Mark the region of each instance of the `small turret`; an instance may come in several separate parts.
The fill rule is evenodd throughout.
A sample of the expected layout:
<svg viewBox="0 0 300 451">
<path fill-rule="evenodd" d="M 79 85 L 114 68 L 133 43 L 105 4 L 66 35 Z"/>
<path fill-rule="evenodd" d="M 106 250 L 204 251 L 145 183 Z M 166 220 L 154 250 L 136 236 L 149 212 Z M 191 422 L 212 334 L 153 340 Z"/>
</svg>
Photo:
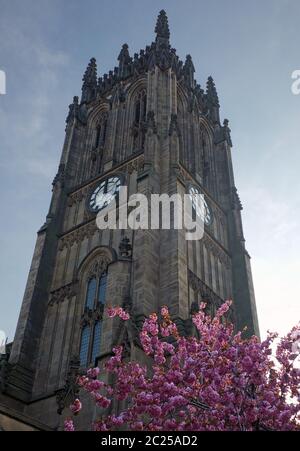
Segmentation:
<svg viewBox="0 0 300 451">
<path fill-rule="evenodd" d="M 96 60 L 95 58 L 91 58 L 84 75 L 83 77 L 82 94 L 81 101 L 82 103 L 86 102 L 90 102 L 92 100 L 96 97 L 97 83 L 97 67 Z"/>
<path fill-rule="evenodd" d="M 193 89 L 195 85 L 194 75 L 195 71 L 195 69 L 192 60 L 191 55 L 188 55 L 187 54 L 185 63 L 183 67 L 183 73 L 186 85 L 190 88 Z"/>
<path fill-rule="evenodd" d="M 206 90 L 206 96 L 207 106 L 209 111 L 209 115 L 211 119 L 214 123 L 218 123 L 220 122 L 219 113 L 219 108 L 220 106 L 217 92 L 213 78 L 209 76 L 207 81 Z"/>
<path fill-rule="evenodd" d="M 119 68 L 118 73 L 120 79 L 123 79 L 130 75 L 130 67 L 132 60 L 129 54 L 128 48 L 128 44 L 124 43 L 122 47 L 121 51 L 118 57 L 119 64 Z"/>
</svg>

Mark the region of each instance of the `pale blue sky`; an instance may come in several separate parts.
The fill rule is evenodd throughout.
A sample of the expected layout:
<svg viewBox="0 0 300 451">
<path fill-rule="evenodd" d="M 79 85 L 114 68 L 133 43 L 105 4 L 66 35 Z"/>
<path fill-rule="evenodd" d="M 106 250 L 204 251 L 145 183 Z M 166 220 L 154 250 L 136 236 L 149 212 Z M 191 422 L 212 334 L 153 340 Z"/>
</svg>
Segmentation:
<svg viewBox="0 0 300 451">
<path fill-rule="evenodd" d="M 203 86 L 209 74 L 214 77 L 220 98 L 222 118 L 228 117 L 232 131 L 234 163 L 236 182 L 244 208 L 243 217 L 247 248 L 251 255 L 259 318 L 262 334 L 269 328 L 284 332 L 300 319 L 298 284 L 300 269 L 300 240 L 298 234 L 300 218 L 300 183 L 298 173 L 300 165 L 300 97 L 291 94 L 291 73 L 300 67 L 300 34 L 299 30 L 300 2 L 296 0 L 215 0 L 211 1 L 189 0 L 168 0 L 163 1 L 127 0 L 0 0 L 0 69 L 5 70 L 7 77 L 7 94 L 0 97 L 0 186 L 1 200 L 0 247 L 1 251 L 0 268 L 0 327 L 12 340 L 31 260 L 37 230 L 44 221 L 50 198 L 52 180 L 55 174 L 64 138 L 64 122 L 72 96 L 80 94 L 81 78 L 90 57 L 96 57 L 100 74 L 114 68 L 122 43 L 128 42 L 131 55 L 153 41 L 156 16 L 162 7 L 167 10 L 171 33 L 171 42 L 182 59 L 189 52 L 194 60 L 197 81 Z"/>
</svg>

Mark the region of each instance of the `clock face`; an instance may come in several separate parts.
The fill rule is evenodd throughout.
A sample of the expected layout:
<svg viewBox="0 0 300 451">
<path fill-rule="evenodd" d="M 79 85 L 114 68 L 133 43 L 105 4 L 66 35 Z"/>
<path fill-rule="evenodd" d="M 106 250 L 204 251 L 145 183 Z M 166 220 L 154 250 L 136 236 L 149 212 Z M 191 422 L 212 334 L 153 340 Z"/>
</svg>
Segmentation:
<svg viewBox="0 0 300 451">
<path fill-rule="evenodd" d="M 114 176 L 106 179 L 98 186 L 96 188 L 91 195 L 88 204 L 91 211 L 97 212 L 104 208 L 108 206 L 112 200 L 116 198 L 118 192 L 121 184 L 120 177 Z"/>
<path fill-rule="evenodd" d="M 205 199 L 203 193 L 201 197 L 202 198 L 200 198 L 196 196 L 201 194 L 201 190 L 194 186 L 189 187 L 189 194 L 192 204 L 192 206 L 197 215 L 203 220 L 204 224 L 208 226 L 212 223 L 212 219 L 213 219 L 212 213 Z"/>
</svg>

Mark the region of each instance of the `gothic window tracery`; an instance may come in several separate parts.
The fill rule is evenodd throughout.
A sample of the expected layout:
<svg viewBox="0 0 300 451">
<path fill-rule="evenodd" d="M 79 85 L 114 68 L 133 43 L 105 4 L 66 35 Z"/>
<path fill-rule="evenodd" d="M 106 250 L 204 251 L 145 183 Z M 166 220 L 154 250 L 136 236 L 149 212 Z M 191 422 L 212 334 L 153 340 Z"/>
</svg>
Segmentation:
<svg viewBox="0 0 300 451">
<path fill-rule="evenodd" d="M 136 151 L 142 150 L 144 148 L 145 134 L 146 113 L 147 107 L 147 99 L 146 90 L 141 90 L 137 95 L 134 101 L 134 117 L 132 129 L 133 141 L 133 150 Z"/>
<path fill-rule="evenodd" d="M 94 363 L 95 359 L 99 354 L 100 350 L 103 312 L 106 299 L 107 275 L 107 260 L 101 260 L 93 263 L 86 280 L 86 293 L 84 307 L 84 311 L 81 320 L 81 328 L 82 326 L 80 345 L 80 364 L 85 367 Z"/>
</svg>

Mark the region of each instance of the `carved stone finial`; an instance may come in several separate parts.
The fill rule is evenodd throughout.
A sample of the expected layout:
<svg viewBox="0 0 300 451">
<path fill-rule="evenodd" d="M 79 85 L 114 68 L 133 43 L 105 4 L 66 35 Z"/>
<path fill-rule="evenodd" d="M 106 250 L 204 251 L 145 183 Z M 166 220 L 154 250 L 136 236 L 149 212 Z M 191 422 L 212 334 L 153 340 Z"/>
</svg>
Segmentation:
<svg viewBox="0 0 300 451">
<path fill-rule="evenodd" d="M 219 101 L 217 92 L 213 78 L 210 76 L 209 76 L 207 81 L 206 90 L 206 94 L 209 101 L 211 103 L 216 106 L 219 106 Z"/>
<path fill-rule="evenodd" d="M 158 17 L 155 29 L 156 37 L 156 39 L 160 38 L 164 39 L 169 40 L 170 34 L 168 22 L 168 19 L 165 11 L 163 10 L 161 10 Z"/>
</svg>

